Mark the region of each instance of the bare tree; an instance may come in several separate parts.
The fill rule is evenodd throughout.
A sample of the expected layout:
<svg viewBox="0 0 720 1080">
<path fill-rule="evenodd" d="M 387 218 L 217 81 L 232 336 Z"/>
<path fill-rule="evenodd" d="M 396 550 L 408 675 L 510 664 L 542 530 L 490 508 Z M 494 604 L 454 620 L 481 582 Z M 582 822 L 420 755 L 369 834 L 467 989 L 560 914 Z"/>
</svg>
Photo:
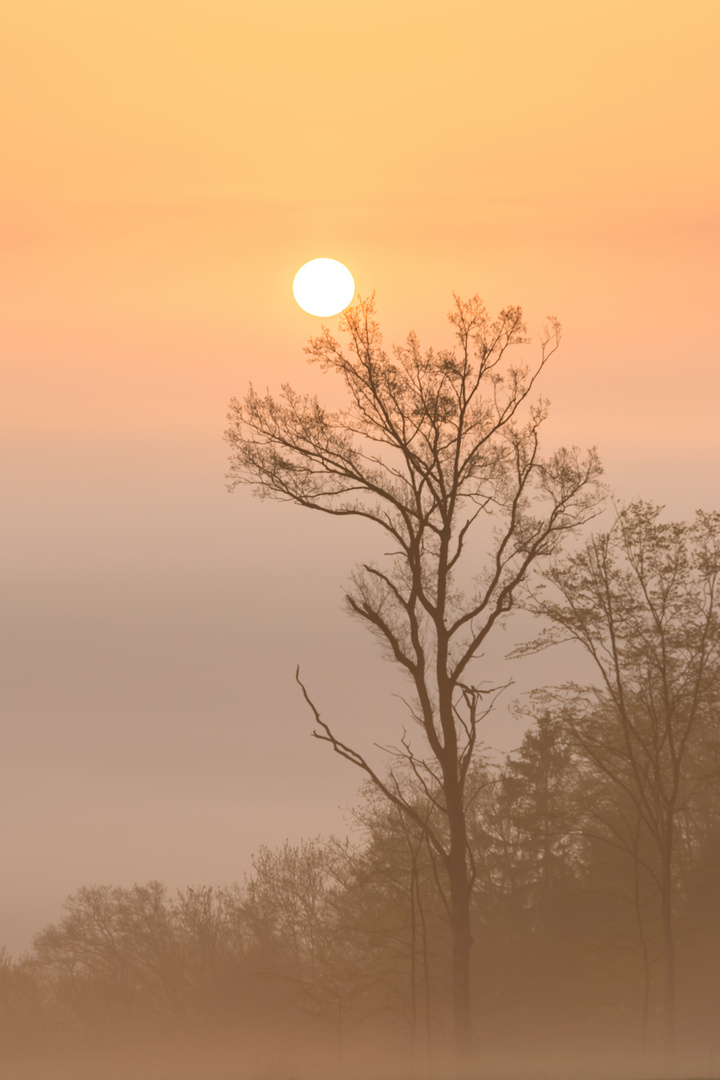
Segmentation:
<svg viewBox="0 0 720 1080">
<path fill-rule="evenodd" d="M 349 340 L 345 350 L 327 329 L 306 348 L 309 360 L 342 377 L 350 400 L 346 408 L 335 411 L 285 385 L 279 398 L 258 395 L 251 387 L 243 403 L 232 400 L 226 437 L 232 449 L 229 485 L 252 484 L 256 493 L 341 517 L 371 520 L 390 540 L 394 551 L 382 565 L 367 562 L 357 569 L 346 597 L 347 608 L 376 634 L 390 658 L 406 673 L 413 687 L 412 715 L 422 731 L 424 746 L 418 753 L 406 735 L 399 751 L 446 819 L 445 831 L 431 830 L 432 844 L 447 873 L 453 945 L 453 996 L 456 1052 L 462 1062 L 473 1057 L 469 965 L 472 942 L 470 908 L 475 873 L 468 841 L 466 779 L 476 749 L 478 724 L 490 707 L 493 690 L 474 662 L 491 632 L 502 627 L 518 588 L 535 564 L 553 554 L 564 537 L 596 514 L 602 495 L 597 453 L 563 449 L 544 459 L 539 452 L 539 432 L 548 410 L 545 400 L 529 401 L 535 380 L 559 343 L 560 325 L 553 319 L 541 340 L 539 358 L 533 368 L 509 360 L 511 348 L 528 342 L 520 308 L 510 307 L 491 320 L 478 297 L 457 301 L 449 317 L 456 339 L 455 349 L 423 352 L 414 333 L 389 356 L 384 350 L 372 299 L 346 310 L 339 327 Z M 363 754 L 347 745 L 324 720 L 300 682 L 316 722 L 314 735 L 365 772 L 392 803 L 425 828 L 392 770 L 384 778 Z M 485 519 L 485 553 L 470 545 L 471 530 Z"/>
<path fill-rule="evenodd" d="M 642 879 L 649 876 L 658 900 L 664 983 L 662 1007 L 666 1053 L 674 1054 L 676 1001 L 676 949 L 674 923 L 680 853 L 679 825 L 699 787 L 716 770 L 716 754 L 706 750 L 717 745 L 720 686 L 720 514 L 697 513 L 694 523 L 660 521 L 661 508 L 639 500 L 620 511 L 610 531 L 593 536 L 582 550 L 555 563 L 528 606 L 553 624 L 530 648 L 538 648 L 567 639 L 580 643 L 593 660 L 600 678 L 598 687 L 565 686 L 563 715 L 578 748 L 615 793 L 610 807 L 597 800 L 593 816 L 604 826 L 606 839 L 633 860 L 639 930 L 644 954 L 647 949 L 639 890 Z"/>
<path fill-rule="evenodd" d="M 387 973 L 383 981 L 391 984 L 394 996 L 402 1000 L 408 1023 L 410 1065 L 417 1064 L 421 1047 L 429 1065 L 433 1060 L 432 1001 L 441 994 L 432 985 L 439 982 L 435 961 L 438 943 L 446 944 L 447 923 L 436 883 L 437 870 L 428 843 L 428 827 L 436 810 L 412 779 L 403 793 L 411 799 L 413 786 L 416 792 L 415 809 L 426 824 L 422 827 L 405 812 L 392 805 L 369 780 L 362 787 L 362 805 L 353 810 L 353 820 L 363 828 L 367 841 L 360 855 L 348 861 L 352 874 L 346 876 L 348 897 L 355 900 L 355 908 L 350 910 L 350 917 L 368 946 L 365 951 L 370 953 L 373 946 L 383 953 L 382 965 Z"/>
</svg>

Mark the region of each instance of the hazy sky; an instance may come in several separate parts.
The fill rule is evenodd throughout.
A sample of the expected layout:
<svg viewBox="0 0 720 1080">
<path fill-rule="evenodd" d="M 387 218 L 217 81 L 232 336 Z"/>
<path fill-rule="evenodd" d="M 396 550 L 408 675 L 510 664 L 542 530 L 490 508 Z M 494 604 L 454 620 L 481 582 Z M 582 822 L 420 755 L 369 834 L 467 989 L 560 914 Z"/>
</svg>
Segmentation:
<svg viewBox="0 0 720 1080">
<path fill-rule="evenodd" d="M 618 497 L 646 496 L 678 516 L 716 507 L 720 446 L 717 302 L 719 154 L 717 50 L 720 6 L 715 0 L 470 0 L 364 0 L 0 0 L 0 179 L 3 526 L 1 836 L 0 944 L 24 948 L 33 930 L 58 917 L 61 899 L 82 884 L 165 880 L 170 886 L 239 880 L 257 846 L 343 828 L 339 805 L 351 802 L 360 777 L 307 735 L 312 725 L 292 682 L 298 659 L 325 715 L 360 743 L 381 737 L 394 683 L 369 641 L 340 611 L 341 589 L 355 560 L 374 548 L 368 531 L 224 490 L 227 401 L 253 383 L 275 389 L 283 379 L 325 392 L 323 375 L 306 366 L 301 347 L 321 323 L 295 306 L 290 287 L 297 268 L 311 257 L 330 256 L 347 263 L 363 296 L 374 290 L 389 342 L 416 328 L 425 344 L 447 344 L 451 293 L 480 293 L 491 309 L 519 302 L 535 334 L 550 313 L 565 324 L 564 343 L 542 385 L 554 406 L 545 444 L 597 444 Z M 518 734 L 495 725 L 491 739 L 511 747 Z"/>
</svg>

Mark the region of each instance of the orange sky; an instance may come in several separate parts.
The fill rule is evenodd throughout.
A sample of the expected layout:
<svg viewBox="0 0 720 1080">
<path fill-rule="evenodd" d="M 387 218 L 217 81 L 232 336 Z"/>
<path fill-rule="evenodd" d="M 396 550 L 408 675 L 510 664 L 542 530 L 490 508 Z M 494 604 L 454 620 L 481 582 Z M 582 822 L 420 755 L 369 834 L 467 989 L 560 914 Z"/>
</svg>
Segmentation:
<svg viewBox="0 0 720 1080">
<path fill-rule="evenodd" d="M 351 798 L 357 781 L 317 753 L 289 678 L 300 650 L 334 705 L 365 683 L 372 647 L 350 662 L 359 638 L 339 612 L 340 587 L 362 544 L 348 535 L 346 554 L 325 523 L 291 521 L 278 510 L 224 492 L 222 430 L 228 398 L 254 382 L 320 385 L 302 358 L 302 344 L 318 324 L 291 300 L 291 280 L 300 263 L 323 254 L 344 260 L 364 295 L 375 289 L 389 339 L 416 328 L 426 342 L 444 343 L 451 292 L 482 294 L 490 308 L 520 302 L 534 331 L 549 312 L 563 320 L 566 339 L 543 386 L 554 405 L 548 440 L 597 443 L 619 497 L 646 495 L 678 515 L 716 506 L 720 448 L 717 301 L 719 153 L 717 52 L 720 4 L 693 0 L 501 0 L 469 2 L 302 0 L 0 0 L 0 100 L 0 344 L 3 360 L 3 475 L 8 507 L 6 643 L 10 708 L 3 764 L 16 809 L 3 847 L 11 895 L 0 908 L 0 942 L 24 941 L 38 923 L 54 917 L 63 894 L 83 883 L 164 877 L 170 884 L 238 878 L 257 844 L 341 827 L 336 805 Z M 329 654 L 337 672 L 327 679 L 320 659 Z"/>
</svg>

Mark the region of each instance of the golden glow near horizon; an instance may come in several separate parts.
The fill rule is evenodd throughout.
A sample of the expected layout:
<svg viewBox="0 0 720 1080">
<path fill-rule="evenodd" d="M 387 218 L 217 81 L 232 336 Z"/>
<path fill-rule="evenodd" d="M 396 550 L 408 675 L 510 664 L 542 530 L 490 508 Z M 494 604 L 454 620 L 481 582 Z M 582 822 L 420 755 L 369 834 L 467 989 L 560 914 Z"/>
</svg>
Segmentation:
<svg viewBox="0 0 720 1080">
<path fill-rule="evenodd" d="M 343 263 L 331 258 L 316 258 L 306 263 L 298 270 L 293 282 L 293 294 L 300 307 L 309 314 L 317 316 L 330 316 L 338 314 L 350 304 L 355 294 L 355 284 L 351 273 Z"/>
</svg>

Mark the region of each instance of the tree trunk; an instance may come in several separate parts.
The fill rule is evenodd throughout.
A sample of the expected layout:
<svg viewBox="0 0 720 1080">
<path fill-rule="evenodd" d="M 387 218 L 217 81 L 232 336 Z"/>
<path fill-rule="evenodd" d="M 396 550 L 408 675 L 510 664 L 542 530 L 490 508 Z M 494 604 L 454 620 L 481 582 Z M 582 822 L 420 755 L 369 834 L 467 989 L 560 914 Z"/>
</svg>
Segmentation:
<svg viewBox="0 0 720 1080">
<path fill-rule="evenodd" d="M 411 865 L 409 899 L 410 903 L 410 1005 L 411 1015 L 410 1038 L 410 1063 L 413 1068 L 416 1062 L 417 1006 L 417 977 L 416 973 L 417 965 L 416 945 L 417 933 L 416 895 L 417 877 L 417 854 L 411 850 Z"/>
<path fill-rule="evenodd" d="M 458 797 L 458 807 L 451 807 L 448 797 L 448 813 L 450 829 L 449 869 L 452 942 L 452 984 L 455 1057 L 459 1076 L 468 1075 L 474 1063 L 470 979 L 470 961 L 472 945 L 470 914 L 471 888 L 467 862 L 467 841 L 464 809 Z"/>
<path fill-rule="evenodd" d="M 668 1063 L 672 1063 L 675 1055 L 676 999 L 676 969 L 675 946 L 673 930 L 672 889 L 671 863 L 668 858 L 663 869 L 662 923 L 663 948 L 665 960 L 665 981 L 663 1005 L 664 1037 L 664 1047 Z"/>
</svg>

